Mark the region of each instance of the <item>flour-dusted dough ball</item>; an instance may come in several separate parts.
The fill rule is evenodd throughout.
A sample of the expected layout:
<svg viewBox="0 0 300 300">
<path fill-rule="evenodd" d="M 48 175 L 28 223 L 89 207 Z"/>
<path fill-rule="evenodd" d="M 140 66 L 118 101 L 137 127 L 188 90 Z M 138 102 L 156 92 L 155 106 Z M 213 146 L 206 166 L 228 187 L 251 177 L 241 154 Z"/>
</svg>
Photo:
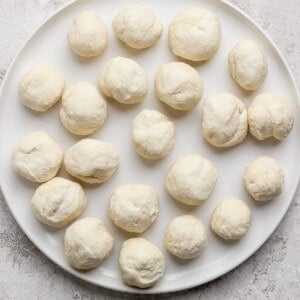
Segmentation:
<svg viewBox="0 0 300 300">
<path fill-rule="evenodd" d="M 174 147 L 175 139 L 175 127 L 174 123 L 169 120 L 167 116 L 157 111 L 153 110 L 146 109 L 142 111 L 135 117 L 132 128 L 132 136 L 135 148 L 138 154 L 148 159 L 155 160 L 163 158 L 169 154 Z"/>
<path fill-rule="evenodd" d="M 230 52 L 228 58 L 229 69 L 232 77 L 242 88 L 246 90 L 253 91 L 259 89 L 265 80 L 268 72 L 268 66 L 266 57 L 258 45 L 254 41 L 250 40 L 246 40 L 238 43 Z"/>
<path fill-rule="evenodd" d="M 155 191 L 150 187 L 146 185 L 138 184 L 133 185 L 126 185 L 119 187 L 115 189 L 111 196 L 109 204 L 109 216 L 113 221 L 115 225 L 129 232 L 139 233 L 143 232 L 153 224 L 157 217 L 159 208 L 158 203 L 158 197 Z"/>
<path fill-rule="evenodd" d="M 264 93 L 259 95 L 253 100 L 248 109 L 248 116 L 249 128 L 250 132 L 253 136 L 259 140 L 263 140 L 270 137 L 273 137 L 279 140 L 284 140 L 288 135 L 292 129 L 294 120 L 292 110 L 288 103 L 283 99 L 276 95 L 269 93 Z"/>
<path fill-rule="evenodd" d="M 172 165 L 167 174 L 166 181 L 166 186 L 169 193 L 177 200 L 189 205 L 198 205 L 209 198 L 214 188 L 217 178 L 217 171 L 213 164 L 208 160 L 196 154 L 192 154 L 180 158 Z"/>
<path fill-rule="evenodd" d="M 86 183 L 93 184 L 98 184 L 107 181 L 115 172 L 119 164 L 120 159 L 118 151 L 115 146 L 107 142 L 102 141 L 93 139 L 83 139 L 77 143 L 67 150 L 64 161 L 65 167 L 68 173 Z"/>
<path fill-rule="evenodd" d="M 152 287 L 162 276 L 164 272 L 165 264 L 164 260 L 163 255 L 159 249 L 154 245 L 145 239 L 143 238 L 131 238 L 123 242 L 120 254 L 119 261 L 121 273 L 122 278 L 125 284 L 142 288 Z"/>
<path fill-rule="evenodd" d="M 161 23 L 157 17 L 147 8 L 141 5 L 138 5 L 126 8 L 119 13 L 113 20 L 113 28 L 117 37 L 124 42 L 129 46 L 136 49 L 144 49 L 153 46 L 158 41 L 161 36 L 163 28 Z"/>
<path fill-rule="evenodd" d="M 217 16 L 209 10 L 201 8 L 193 8 L 191 9 L 185 10 L 177 14 L 173 19 L 170 25 L 168 38 L 171 49 L 174 54 L 185 59 L 193 61 L 204 61 L 210 59 L 215 54 L 219 47 L 221 42 L 221 27 Z"/>
<path fill-rule="evenodd" d="M 126 104 L 134 104 L 143 101 L 148 91 L 148 84 L 147 77 L 145 71 L 141 68 L 139 64 L 132 60 L 124 57 L 117 57 L 108 61 L 106 65 L 100 75 L 100 86 L 101 90 L 106 97 L 111 97 L 121 103 Z"/>
<path fill-rule="evenodd" d="M 226 240 L 236 240 L 242 238 L 246 233 L 251 223 L 251 211 L 248 205 L 244 201 L 234 198 L 230 198 L 222 201 L 215 209 L 212 215 L 211 222 L 211 226 L 213 231 L 220 237 Z"/>
<path fill-rule="evenodd" d="M 92 217 L 87 217 L 78 220 L 68 227 L 65 233 L 64 240 L 65 252 L 68 262 L 73 267 L 82 270 L 86 270 L 94 268 L 100 265 L 110 254 L 113 247 L 113 238 L 107 230 L 105 226 L 100 219 Z"/>
<path fill-rule="evenodd" d="M 43 131 L 35 131 L 24 136 L 19 143 L 13 153 L 12 158 L 12 163 L 15 171 L 19 175 L 33 182 L 45 182 L 53 178 L 57 173 L 62 163 L 63 157 L 63 153 L 60 147 L 51 136 L 47 133 Z"/>
<path fill-rule="evenodd" d="M 38 219 L 49 226 L 56 228 L 61 228 L 76 219 L 85 210 L 87 203 L 87 199 L 83 190 L 79 184 L 60 177 L 56 177 L 38 187 L 35 192 L 32 198 L 31 203 L 35 214 Z"/>
<path fill-rule="evenodd" d="M 88 82 L 82 81 L 69 87 L 64 93 L 62 99 L 62 107 L 60 111 L 60 118 L 62 123 L 66 129 L 75 134 L 80 135 L 88 135 L 93 133 L 99 129 L 105 122 L 107 118 L 107 105 L 105 101 L 101 96 L 98 91 L 96 87 Z"/>
<path fill-rule="evenodd" d="M 243 178 L 244 183 L 247 191 L 256 201 L 261 202 L 265 202 L 271 200 L 277 196 L 282 193 L 284 182 L 284 173 L 282 169 L 279 165 L 272 157 L 262 156 L 249 163 L 246 167 Z"/>
<path fill-rule="evenodd" d="M 228 93 L 223 93 L 211 96 L 206 99 L 203 108 L 202 133 L 203 137 L 211 144 L 217 147 L 230 147 L 238 144 L 242 142 L 246 136 L 248 127 L 247 118 L 247 112 L 245 107 L 241 100 L 233 95 Z"/>
<path fill-rule="evenodd" d="M 184 111 L 188 111 L 194 108 L 199 102 L 202 96 L 203 90 L 203 86 L 201 77 L 195 69 L 189 65 L 181 62 L 171 62 L 161 66 L 156 73 L 155 78 L 155 89 L 157 97 L 163 102 L 169 106 L 175 109 Z"/>
<path fill-rule="evenodd" d="M 201 221 L 197 218 L 191 215 L 183 215 L 173 219 L 168 225 L 165 233 L 164 240 L 166 248 L 174 255 L 182 259 L 189 259 L 194 258 L 200 255 L 202 251 L 206 244 L 207 234 L 204 226 Z"/>
<path fill-rule="evenodd" d="M 75 19 L 69 30 L 68 35 L 68 41 L 71 48 L 77 55 L 84 57 L 92 57 L 100 55 L 103 51 L 107 43 L 108 39 L 107 31 L 103 22 L 100 16 L 94 11 L 85 11 L 78 15 Z"/>
<path fill-rule="evenodd" d="M 23 75 L 19 83 L 19 95 L 23 104 L 29 108 L 33 110 L 42 112 L 46 111 L 56 103 L 61 98 L 64 88 L 65 82 L 64 77 L 61 72 L 57 70 L 51 66 L 47 64 L 40 64 L 35 66 Z"/>
</svg>

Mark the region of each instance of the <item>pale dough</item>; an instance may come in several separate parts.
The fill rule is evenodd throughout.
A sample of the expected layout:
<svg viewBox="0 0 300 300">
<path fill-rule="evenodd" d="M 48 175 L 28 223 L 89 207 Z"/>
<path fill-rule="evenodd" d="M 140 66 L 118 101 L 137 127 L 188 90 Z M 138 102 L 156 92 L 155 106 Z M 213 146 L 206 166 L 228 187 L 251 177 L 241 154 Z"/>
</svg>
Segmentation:
<svg viewBox="0 0 300 300">
<path fill-rule="evenodd" d="M 135 117 L 132 128 L 132 136 L 135 148 L 138 154 L 148 159 L 155 160 L 163 158 L 169 154 L 174 147 L 175 139 L 175 127 L 174 123 L 169 120 L 167 116 L 157 111 L 153 110 L 146 109 L 142 111 Z"/>
<path fill-rule="evenodd" d="M 150 47 L 154 45 L 158 41 L 161 36 L 163 28 L 161 23 L 157 17 L 147 8 L 141 5 L 137 5 L 130 7 L 126 8 L 117 14 L 113 21 L 113 28 L 117 37 L 124 42 L 129 46 L 136 49 L 142 49 Z"/>
<path fill-rule="evenodd" d="M 23 75 L 19 83 L 19 95 L 23 104 L 29 108 L 33 110 L 42 112 L 46 111 L 59 101 L 62 95 L 64 89 L 65 81 L 64 77 L 61 72 L 57 70 L 51 66 L 47 64 L 39 64 L 30 69 L 28 72 Z"/>
<path fill-rule="evenodd" d="M 171 62 L 161 66 L 158 70 L 155 75 L 155 89 L 157 97 L 163 102 L 169 106 L 175 109 L 184 111 L 188 111 L 194 108 L 199 102 L 202 96 L 203 92 L 203 87 L 202 80 L 198 72 L 194 68 L 187 64 L 180 62 Z"/>
<path fill-rule="evenodd" d="M 108 180 L 115 172 L 119 164 L 120 159 L 118 151 L 115 146 L 107 142 L 102 141 L 93 139 L 82 139 L 66 151 L 64 162 L 65 167 L 68 173 L 86 183 L 93 184 L 98 184 Z"/>
<path fill-rule="evenodd" d="M 43 131 L 35 131 L 24 136 L 19 143 L 13 153 L 12 158 L 12 163 L 15 171 L 19 175 L 33 182 L 45 182 L 53 178 L 57 173 L 62 163 L 63 157 L 63 153 L 60 147 L 51 136 L 47 133 Z"/>
<path fill-rule="evenodd" d="M 217 171 L 213 164 L 208 160 L 197 154 L 189 155 L 180 158 L 172 165 L 167 174 L 166 181 L 166 186 L 169 193 L 177 200 L 189 205 L 198 205 L 209 198 L 214 188 L 217 178 Z"/>
<path fill-rule="evenodd" d="M 99 266 L 110 254 L 113 247 L 113 238 L 107 230 L 105 226 L 100 219 L 92 217 L 87 217 L 78 220 L 68 227 L 65 233 L 64 239 L 65 253 L 68 261 L 71 266 L 80 270 L 88 270 Z"/>
<path fill-rule="evenodd" d="M 154 245 L 145 239 L 143 238 L 131 238 L 123 242 L 120 254 L 119 261 L 122 278 L 125 284 L 142 288 L 152 287 L 162 276 L 164 272 L 165 264 L 164 260 L 163 255 L 159 249 Z"/>
<path fill-rule="evenodd" d="M 49 226 L 56 228 L 61 228 L 74 220 L 82 214 L 87 204 L 87 199 L 83 190 L 79 184 L 60 177 L 56 177 L 39 186 L 36 190 L 32 198 L 31 203 L 35 214 L 38 219 Z"/>
<path fill-rule="evenodd" d="M 230 147 L 241 143 L 247 135 L 248 126 L 247 119 L 247 112 L 245 107 L 241 100 L 233 95 L 228 93 L 222 93 L 220 94 L 214 95 L 207 98 L 204 103 L 203 109 L 202 132 L 203 137 L 211 144 L 217 147 Z"/>
</svg>

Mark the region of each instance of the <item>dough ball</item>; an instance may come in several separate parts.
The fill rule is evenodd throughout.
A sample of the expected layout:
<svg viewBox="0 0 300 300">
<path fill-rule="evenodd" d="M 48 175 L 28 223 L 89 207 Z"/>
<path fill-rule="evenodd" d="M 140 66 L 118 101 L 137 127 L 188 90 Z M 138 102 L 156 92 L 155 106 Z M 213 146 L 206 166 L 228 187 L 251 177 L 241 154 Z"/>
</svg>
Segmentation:
<svg viewBox="0 0 300 300">
<path fill-rule="evenodd" d="M 57 173 L 62 163 L 63 157 L 63 153 L 60 147 L 49 134 L 43 131 L 37 131 L 28 134 L 22 138 L 13 153 L 12 157 L 12 161 L 13 167 L 17 174 L 33 182 L 45 182 L 53 178 Z"/>
<path fill-rule="evenodd" d="M 107 43 L 108 39 L 107 32 L 104 24 L 100 16 L 94 11 L 85 11 L 76 17 L 68 33 L 68 41 L 70 46 L 74 53 L 80 56 L 85 57 L 92 57 L 100 55 L 103 51 Z"/>
<path fill-rule="evenodd" d="M 169 154 L 172 150 L 174 146 L 175 140 L 175 127 L 174 123 L 169 120 L 165 115 L 157 111 L 153 110 L 145 109 L 138 114 L 135 118 L 133 123 L 132 132 L 132 136 L 135 148 L 138 154 L 147 159 L 155 160 L 163 158 Z"/>
<path fill-rule="evenodd" d="M 113 28 L 117 37 L 124 42 L 129 46 L 136 49 L 142 49 L 150 47 L 154 45 L 158 41 L 161 36 L 163 28 L 161 23 L 157 17 L 147 8 L 141 5 L 137 5 L 130 7 L 126 8 L 119 13 L 113 20 Z"/>
<path fill-rule="evenodd" d="M 166 184 L 167 189 L 171 196 L 172 196 L 179 201 L 189 205 L 198 205 L 209 198 L 214 188 L 217 178 L 217 170 L 210 161 L 196 154 L 180 157 L 172 166 L 167 173 Z"/>
<path fill-rule="evenodd" d="M 154 245 L 145 239 L 143 238 L 131 238 L 123 242 L 120 254 L 119 261 L 122 278 L 125 284 L 142 288 L 152 287 L 162 276 L 164 272 L 165 265 L 163 255 L 159 249 Z"/>
<path fill-rule="evenodd" d="M 62 123 L 66 129 L 75 134 L 80 135 L 88 135 L 93 133 L 99 129 L 105 122 L 107 118 L 107 105 L 105 101 L 101 96 L 94 85 L 84 81 L 81 81 L 69 87 L 64 93 L 62 99 L 62 107 L 60 111 L 60 118 Z"/>
<path fill-rule="evenodd" d="M 273 158 L 265 156 L 261 156 L 256 159 L 247 165 L 244 173 L 243 180 L 247 191 L 256 201 L 261 202 L 265 202 L 271 200 L 280 194 L 281 194 L 283 188 L 284 182 L 284 173 L 282 169 L 279 165 Z"/>
<path fill-rule="evenodd" d="M 284 140 L 288 135 L 292 129 L 294 120 L 293 115 L 291 108 L 287 102 L 283 99 L 273 94 L 269 93 L 264 93 L 259 95 L 253 100 L 248 109 L 248 116 L 249 128 L 250 132 L 253 136 L 259 140 L 263 140 L 270 137 L 273 137 L 279 140 Z"/>
<path fill-rule="evenodd" d="M 173 219 L 168 225 L 166 231 L 164 239 L 166 247 L 172 254 L 182 259 L 190 259 L 199 256 L 202 250 L 206 244 L 207 236 L 206 231 L 201 221 L 197 218 L 191 215 L 183 215 Z"/>
<path fill-rule="evenodd" d="M 121 103 L 126 104 L 134 104 L 143 101 L 148 91 L 148 86 L 147 77 L 145 71 L 141 68 L 139 64 L 132 60 L 124 57 L 117 57 L 108 61 L 104 69 L 100 75 L 100 86 L 101 90 L 106 97 L 111 97 Z"/>
<path fill-rule="evenodd" d="M 268 72 L 268 67 L 267 60 L 263 52 L 255 42 L 251 40 L 247 40 L 238 43 L 230 52 L 228 58 L 229 69 L 232 77 L 242 88 L 246 90 L 253 91 L 259 89 L 265 80 Z"/>
<path fill-rule="evenodd" d="M 78 220 L 68 227 L 65 233 L 64 240 L 65 252 L 68 262 L 73 267 L 82 270 L 87 270 L 99 266 L 110 254 L 113 247 L 113 239 L 100 219 L 92 217 L 87 217 Z"/>
<path fill-rule="evenodd" d="M 242 238 L 246 233 L 251 223 L 251 211 L 248 205 L 243 201 L 238 199 L 232 198 L 228 198 L 230 199 L 223 200 L 215 209 L 212 215 L 211 222 L 211 226 L 213 231 L 220 237 L 226 240 L 236 240 Z"/>
<path fill-rule="evenodd" d="M 19 95 L 23 104 L 29 108 L 33 110 L 42 112 L 46 111 L 56 103 L 61 98 L 64 88 L 65 82 L 64 77 L 61 72 L 57 70 L 49 65 L 45 64 L 40 64 L 35 66 L 26 73 L 22 77 L 19 83 Z"/>
<path fill-rule="evenodd" d="M 66 152 L 64 161 L 65 167 L 68 173 L 86 183 L 93 184 L 98 184 L 107 181 L 115 172 L 119 164 L 120 159 L 118 151 L 115 146 L 107 142 L 86 138 L 88 139 L 83 139 L 74 145 Z"/>
<path fill-rule="evenodd" d="M 195 69 L 187 64 L 180 62 L 172 62 L 163 65 L 159 68 L 155 76 L 155 89 L 157 97 L 163 102 L 169 106 L 175 109 L 184 111 L 188 111 L 194 108 L 199 102 L 202 96 L 203 90 L 203 86 L 201 77 Z"/>
<path fill-rule="evenodd" d="M 247 112 L 244 105 L 240 99 L 229 93 L 223 93 L 211 96 L 206 99 L 203 108 L 202 133 L 203 137 L 211 144 L 217 147 L 230 147 L 238 144 L 242 142 L 246 136 L 248 127 L 247 118 Z"/>
<path fill-rule="evenodd" d="M 79 184 L 63 178 L 56 177 L 38 187 L 33 196 L 31 202 L 36 217 L 42 222 L 54 228 L 61 228 L 76 219 L 85 210 L 87 203 L 87 199 L 83 190 Z"/>
<path fill-rule="evenodd" d="M 158 197 L 155 191 L 150 187 L 146 185 L 138 184 L 133 185 L 126 185 L 119 187 L 112 193 L 109 204 L 109 216 L 113 221 L 115 225 L 129 232 L 140 233 L 144 232 L 145 230 L 153 224 L 157 217 L 159 208 L 158 205 Z"/>
<path fill-rule="evenodd" d="M 181 12 L 176 15 L 171 22 L 169 29 L 169 34 L 168 38 L 171 49 L 174 54 L 185 59 L 193 61 L 204 61 L 210 59 L 215 54 L 219 47 L 221 42 L 221 30 L 218 18 L 215 14 L 208 10 L 200 8 L 192 8 Z"/>
</svg>

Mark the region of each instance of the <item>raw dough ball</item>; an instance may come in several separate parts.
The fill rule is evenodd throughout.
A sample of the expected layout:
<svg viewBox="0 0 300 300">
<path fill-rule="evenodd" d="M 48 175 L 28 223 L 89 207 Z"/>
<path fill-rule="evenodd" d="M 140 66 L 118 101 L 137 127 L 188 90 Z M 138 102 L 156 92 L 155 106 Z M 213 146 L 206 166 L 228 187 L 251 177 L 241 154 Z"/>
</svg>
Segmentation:
<svg viewBox="0 0 300 300">
<path fill-rule="evenodd" d="M 113 192 L 110 199 L 109 208 L 109 216 L 113 221 L 115 225 L 127 231 L 136 233 L 140 233 L 145 231 L 149 227 L 153 224 L 157 217 L 158 213 L 158 198 L 156 193 L 150 186 L 139 184 L 134 185 L 125 185 L 118 188 Z"/>
<path fill-rule="evenodd" d="M 61 228 L 76 219 L 85 210 L 87 203 L 87 199 L 83 190 L 79 184 L 63 178 L 56 177 L 38 187 L 33 196 L 31 202 L 36 217 L 42 222 L 52 227 Z"/>
<path fill-rule="evenodd" d="M 145 239 L 143 238 L 131 238 L 122 243 L 122 247 L 120 253 L 119 261 L 121 272 L 122 277 L 125 284 L 132 286 L 136 286 L 142 288 L 152 287 L 162 276 L 164 272 L 165 265 L 163 255 L 159 249 L 154 245 Z"/>
<path fill-rule="evenodd" d="M 282 169 L 274 159 L 270 157 L 265 156 L 261 156 L 256 159 L 247 165 L 245 171 L 243 178 L 244 183 L 247 191 L 256 201 L 261 202 L 265 202 L 271 200 L 280 194 L 282 191 L 284 183 L 284 174 Z"/>
<path fill-rule="evenodd" d="M 64 161 L 65 167 L 68 173 L 86 183 L 93 184 L 98 184 L 107 181 L 115 172 L 119 164 L 120 159 L 119 154 L 115 146 L 107 142 L 102 141 L 93 139 L 83 139 L 77 143 L 70 148 L 66 152 Z"/>
<path fill-rule="evenodd" d="M 62 99 L 62 107 L 60 111 L 60 118 L 65 128 L 71 132 L 75 134 L 82 135 L 87 135 L 91 134 L 99 129 L 105 122 L 107 118 L 107 105 L 106 103 L 97 90 L 95 86 L 85 81 L 81 81 L 69 87 L 64 93 Z"/>
<path fill-rule="evenodd" d="M 155 88 L 157 97 L 163 102 L 175 109 L 184 111 L 188 111 L 194 108 L 199 102 L 202 96 L 203 91 L 203 87 L 202 80 L 200 76 L 196 70 L 187 64 L 180 62 L 172 62 L 163 65 L 159 68 L 155 76 Z"/>
<path fill-rule="evenodd" d="M 25 74 L 24 74 L 19 83 L 19 95 L 24 105 L 33 110 L 42 112 L 46 111 L 56 103 L 60 99 L 63 92 L 64 87 L 65 83 L 64 77 L 61 72 L 57 70 L 49 65 L 45 64 L 41 64 L 35 66 Z"/>
<path fill-rule="evenodd" d="M 190 259 L 199 256 L 202 250 L 205 246 L 207 237 L 206 231 L 201 221 L 197 218 L 191 215 L 183 215 L 173 219 L 168 225 L 166 231 L 164 239 L 166 247 L 172 254 L 180 258 L 185 259 Z"/>
<path fill-rule="evenodd" d="M 202 132 L 204 138 L 211 144 L 217 147 L 230 147 L 238 144 L 242 142 L 246 136 L 248 127 L 247 120 L 247 112 L 244 105 L 240 99 L 229 93 L 222 93 L 208 97 L 205 101 L 203 109 Z"/>
<path fill-rule="evenodd" d="M 113 239 L 100 219 L 92 217 L 86 217 L 75 222 L 67 228 L 64 238 L 65 252 L 68 262 L 73 267 L 82 270 L 87 270 L 98 266 L 109 256 L 113 246 Z"/>
<path fill-rule="evenodd" d="M 217 235 L 226 240 L 236 240 L 242 238 L 246 233 L 251 223 L 251 211 L 248 205 L 243 201 L 238 199 L 232 198 L 228 198 L 230 199 L 223 200 L 215 209 L 212 215 L 211 221 L 211 225 L 212 229 Z"/>
<path fill-rule="evenodd" d="M 196 154 L 180 157 L 172 166 L 169 170 L 167 175 L 166 182 L 166 186 L 168 191 L 176 200 L 180 201 L 189 205 L 199 205 L 204 201 L 209 198 L 214 188 L 217 178 L 217 170 L 210 161 Z"/>
<path fill-rule="evenodd" d="M 204 61 L 210 59 L 216 52 L 220 46 L 221 38 L 221 30 L 218 18 L 215 14 L 208 10 L 200 8 L 193 8 L 191 9 L 185 10 L 177 14 L 172 21 L 169 28 L 169 44 L 173 53 L 182 58 L 194 61 Z"/>
<path fill-rule="evenodd" d="M 117 57 L 108 61 L 102 72 L 100 76 L 100 87 L 105 96 L 113 98 L 119 102 L 125 104 L 132 104 L 141 102 L 145 97 L 148 91 L 148 85 L 147 78 L 146 74 L 139 64 L 132 60 L 127 58 L 121 57 Z"/>
<path fill-rule="evenodd" d="M 72 50 L 78 55 L 84 57 L 93 57 L 101 54 L 105 47 L 107 43 L 108 38 L 106 29 L 104 24 L 100 16 L 94 11 L 84 11 L 75 19 L 68 33 L 68 38 L 69 44 Z"/>
<path fill-rule="evenodd" d="M 230 51 L 228 58 L 229 69 L 232 77 L 240 86 L 246 90 L 252 91 L 259 89 L 265 80 L 268 72 L 268 67 L 267 60 L 263 52 L 255 42 L 251 40 L 247 40 L 239 43 Z"/>
<path fill-rule="evenodd" d="M 293 115 L 291 108 L 287 102 L 281 98 L 273 94 L 269 93 L 265 93 L 260 95 L 259 95 L 253 100 L 248 109 L 248 116 L 249 128 L 250 132 L 253 136 L 259 140 L 263 140 L 270 137 L 273 137 L 279 140 L 282 140 L 286 138 L 292 129 L 294 120 Z"/>
<path fill-rule="evenodd" d="M 132 136 L 135 148 L 138 154 L 145 158 L 154 160 L 163 158 L 169 154 L 172 150 L 174 146 L 175 140 L 175 128 L 174 123 L 169 120 L 165 115 L 157 111 L 153 110 L 145 109 L 138 114 L 135 118 L 133 123 L 132 132 Z"/>
<path fill-rule="evenodd" d="M 12 160 L 13 166 L 17 174 L 33 182 L 45 182 L 53 178 L 57 173 L 62 163 L 63 157 L 63 153 L 60 147 L 49 134 L 43 131 L 37 131 L 28 134 L 24 136 L 14 151 L 12 156 Z"/>
<path fill-rule="evenodd" d="M 113 28 L 118 38 L 124 42 L 129 46 L 136 49 L 142 49 L 150 47 L 154 45 L 158 41 L 161 36 L 162 32 L 162 25 L 158 18 L 148 9 L 140 4 L 136 6 L 128 7 L 123 10 L 114 18 L 113 23 Z"/>
</svg>

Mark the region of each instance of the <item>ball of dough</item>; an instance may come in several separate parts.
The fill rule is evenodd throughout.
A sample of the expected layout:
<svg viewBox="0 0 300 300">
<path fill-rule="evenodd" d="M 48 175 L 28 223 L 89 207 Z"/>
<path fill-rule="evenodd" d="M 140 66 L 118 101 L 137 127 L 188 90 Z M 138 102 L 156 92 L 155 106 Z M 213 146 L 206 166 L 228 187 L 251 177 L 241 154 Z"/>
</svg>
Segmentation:
<svg viewBox="0 0 300 300">
<path fill-rule="evenodd" d="M 277 196 L 282 193 L 284 182 L 284 173 L 282 169 L 279 165 L 273 158 L 265 156 L 261 156 L 256 159 L 247 165 L 244 173 L 243 180 L 247 191 L 256 201 L 261 202 L 265 202 L 271 200 Z"/>
<path fill-rule="evenodd" d="M 45 182 L 53 178 L 57 173 L 62 163 L 63 157 L 63 153 L 60 147 L 49 134 L 43 131 L 37 131 L 28 134 L 22 138 L 13 153 L 12 157 L 12 161 L 13 167 L 17 174 L 33 182 Z"/>
<path fill-rule="evenodd" d="M 169 120 L 165 115 L 157 111 L 153 110 L 146 109 L 142 111 L 135 117 L 132 128 L 132 136 L 135 148 L 138 154 L 145 158 L 149 159 L 154 160 L 160 159 L 165 157 L 171 152 L 174 147 L 175 139 L 175 127 L 174 123 Z"/>
<path fill-rule="evenodd" d="M 233 198 L 229 198 L 222 201 L 215 209 L 212 215 L 211 222 L 211 226 L 213 231 L 220 237 L 226 240 L 236 240 L 242 238 L 246 233 L 251 223 L 251 211 L 248 205 L 244 201 L 237 199 Z"/>
<path fill-rule="evenodd" d="M 35 66 L 26 73 L 22 77 L 19 83 L 19 95 L 23 104 L 29 108 L 33 110 L 42 112 L 46 111 L 56 103 L 61 98 L 64 88 L 65 82 L 64 77 L 61 72 L 57 70 L 49 65 L 45 64 L 40 64 Z"/>
<path fill-rule="evenodd" d="M 241 143 L 246 137 L 248 128 L 247 117 L 247 112 L 244 105 L 240 99 L 229 93 L 223 93 L 211 96 L 206 99 L 203 108 L 202 133 L 203 137 L 211 144 L 217 147 L 230 147 Z"/>
<path fill-rule="evenodd" d="M 166 179 L 166 186 L 169 193 L 177 200 L 189 205 L 198 205 L 209 198 L 214 188 L 217 178 L 217 171 L 213 164 L 208 160 L 196 154 L 180 157 L 168 171 Z"/>
<path fill-rule="evenodd" d="M 126 104 L 134 104 L 143 101 L 148 91 L 148 86 L 147 77 L 145 71 L 141 68 L 139 64 L 132 60 L 124 57 L 117 57 L 108 61 L 104 69 L 100 75 L 100 86 L 101 90 L 106 97 L 111 97 L 121 103 Z"/>
<path fill-rule="evenodd" d="M 182 259 L 189 259 L 194 258 L 200 255 L 202 251 L 206 244 L 207 234 L 204 226 L 201 221 L 197 218 L 191 215 L 183 215 L 173 219 L 168 225 L 165 234 L 164 240 L 166 248 L 174 255 Z"/>
<path fill-rule="evenodd" d="M 113 221 L 115 225 L 129 232 L 140 233 L 144 232 L 148 228 L 153 224 L 157 217 L 158 213 L 158 197 L 155 191 L 150 187 L 146 185 L 138 184 L 133 185 L 126 185 L 119 187 L 112 193 L 109 204 L 109 216 Z"/>
<path fill-rule="evenodd" d="M 266 93 L 259 95 L 253 100 L 248 109 L 248 116 L 249 128 L 250 132 L 253 136 L 259 140 L 263 140 L 270 137 L 273 137 L 279 140 L 284 140 L 288 135 L 292 129 L 294 120 L 292 110 L 288 103 L 283 99 L 273 94 L 269 93 Z"/>
<path fill-rule="evenodd" d="M 119 13 L 113 20 L 113 28 L 117 37 L 124 42 L 129 46 L 136 49 L 144 49 L 153 46 L 158 41 L 161 36 L 163 28 L 161 23 L 157 17 L 147 8 L 141 5 L 138 5 L 126 8 Z"/>
<path fill-rule="evenodd" d="M 169 106 L 175 109 L 184 111 L 188 111 L 194 108 L 199 102 L 202 96 L 203 92 L 203 86 L 201 77 L 195 69 L 189 65 L 181 62 L 171 62 L 161 66 L 156 73 L 155 78 L 155 89 L 157 97 L 163 102 Z"/>
<path fill-rule="evenodd" d="M 100 219 L 92 217 L 87 217 L 78 220 L 68 227 L 65 233 L 64 240 L 65 252 L 68 262 L 73 267 L 82 270 L 87 270 L 99 266 L 110 254 L 113 247 L 113 239 Z"/>
<path fill-rule="evenodd" d="M 165 264 L 164 260 L 163 255 L 159 249 L 154 245 L 145 239 L 143 238 L 131 238 L 123 242 L 120 254 L 119 261 L 121 273 L 122 278 L 125 284 L 142 288 L 152 287 L 162 276 L 164 272 Z"/>
<path fill-rule="evenodd" d="M 93 133 L 99 129 L 105 122 L 107 118 L 107 105 L 105 101 L 101 96 L 94 85 L 84 81 L 81 81 L 69 87 L 64 93 L 62 99 L 62 107 L 60 111 L 60 118 L 62 123 L 66 129 L 75 134 L 80 135 L 88 135 Z"/>
<path fill-rule="evenodd" d="M 108 39 L 107 31 L 103 22 L 100 16 L 94 11 L 85 11 L 77 16 L 70 28 L 68 34 L 68 41 L 70 46 L 74 53 L 80 56 L 85 57 L 92 57 L 100 55 L 103 51 L 106 46 Z"/>
<path fill-rule="evenodd" d="M 56 228 L 61 228 L 74 220 L 79 216 L 80 216 L 85 209 L 87 204 L 87 199 L 83 190 L 79 184 L 63 178 L 57 177 L 39 186 L 36 190 L 32 198 L 31 203 L 35 214 L 38 219 L 49 226 Z"/>
<path fill-rule="evenodd" d="M 83 139 L 77 143 L 67 150 L 65 155 L 64 164 L 66 169 L 68 173 L 86 183 L 93 184 L 98 184 L 107 181 L 115 172 L 119 164 L 120 160 L 118 151 L 115 146 L 107 142 L 102 141 L 93 139 Z"/>
<path fill-rule="evenodd" d="M 192 8 L 181 12 L 176 15 L 171 22 L 169 29 L 169 33 L 168 38 L 171 49 L 174 54 L 185 59 L 193 61 L 204 61 L 210 59 L 215 54 L 219 47 L 221 42 L 221 27 L 217 16 L 209 10 L 201 8 Z"/>
<path fill-rule="evenodd" d="M 265 80 L 268 72 L 268 66 L 266 57 L 262 51 L 259 47 L 254 41 L 250 40 L 246 40 L 238 43 L 230 52 L 228 58 L 229 69 L 232 77 L 242 88 L 246 90 L 253 91 L 259 89 Z"/>
</svg>

